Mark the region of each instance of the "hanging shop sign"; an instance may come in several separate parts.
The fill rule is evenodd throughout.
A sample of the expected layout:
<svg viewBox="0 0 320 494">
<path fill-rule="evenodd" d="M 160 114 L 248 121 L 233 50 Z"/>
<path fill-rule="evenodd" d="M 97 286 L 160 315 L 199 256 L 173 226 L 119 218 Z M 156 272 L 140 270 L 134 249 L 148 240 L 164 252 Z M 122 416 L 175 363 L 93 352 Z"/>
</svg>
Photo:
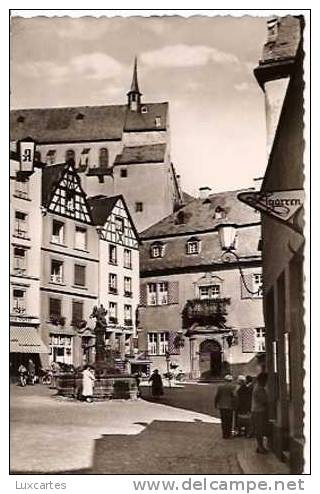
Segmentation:
<svg viewBox="0 0 320 494">
<path fill-rule="evenodd" d="M 243 192 L 237 195 L 239 200 L 259 211 L 269 215 L 284 222 L 288 222 L 301 207 L 303 206 L 305 197 L 304 190 L 300 189 L 296 190 L 279 191 L 265 192 L 261 191 Z"/>
</svg>

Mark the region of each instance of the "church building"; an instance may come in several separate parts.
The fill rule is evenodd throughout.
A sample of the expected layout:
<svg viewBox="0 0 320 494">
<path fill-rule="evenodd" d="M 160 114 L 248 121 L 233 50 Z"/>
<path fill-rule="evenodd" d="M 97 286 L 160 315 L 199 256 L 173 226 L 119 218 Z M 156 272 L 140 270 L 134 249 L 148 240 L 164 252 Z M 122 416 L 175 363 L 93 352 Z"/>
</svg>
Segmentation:
<svg viewBox="0 0 320 494">
<path fill-rule="evenodd" d="M 137 59 L 135 59 L 131 87 L 127 94 L 127 104 L 115 105 L 47 108 L 12 110 L 10 122 L 10 132 L 13 145 L 28 135 L 36 142 L 39 160 L 49 165 L 73 161 L 81 178 L 81 183 L 88 196 L 103 195 L 110 196 L 123 195 L 138 231 L 144 230 L 172 212 L 182 204 L 182 195 L 176 173 L 170 157 L 170 139 L 169 106 L 167 102 L 147 103 L 142 101 L 142 94 L 139 88 L 137 69 Z"/>
</svg>

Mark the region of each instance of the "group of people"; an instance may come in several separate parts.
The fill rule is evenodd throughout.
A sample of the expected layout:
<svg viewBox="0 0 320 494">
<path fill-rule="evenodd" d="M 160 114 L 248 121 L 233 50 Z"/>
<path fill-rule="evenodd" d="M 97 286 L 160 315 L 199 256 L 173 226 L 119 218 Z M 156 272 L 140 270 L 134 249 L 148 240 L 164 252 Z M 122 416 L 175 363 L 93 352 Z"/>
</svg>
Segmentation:
<svg viewBox="0 0 320 494">
<path fill-rule="evenodd" d="M 27 382 L 31 385 L 35 385 L 36 375 L 36 368 L 34 363 L 32 359 L 29 359 L 27 364 L 27 368 L 23 363 L 20 364 L 18 368 L 19 378 L 19 382 L 21 386 L 26 386 Z"/>
<path fill-rule="evenodd" d="M 264 443 L 264 438 L 268 436 L 268 397 L 266 388 L 267 380 L 267 374 L 262 372 L 255 377 L 239 375 L 235 383 L 233 377 L 229 374 L 225 376 L 225 382 L 218 386 L 217 392 L 215 398 L 215 407 L 220 411 L 222 431 L 222 436 L 225 440 L 236 436 L 255 437 L 257 442 L 256 452 L 262 454 L 268 453 Z"/>
</svg>

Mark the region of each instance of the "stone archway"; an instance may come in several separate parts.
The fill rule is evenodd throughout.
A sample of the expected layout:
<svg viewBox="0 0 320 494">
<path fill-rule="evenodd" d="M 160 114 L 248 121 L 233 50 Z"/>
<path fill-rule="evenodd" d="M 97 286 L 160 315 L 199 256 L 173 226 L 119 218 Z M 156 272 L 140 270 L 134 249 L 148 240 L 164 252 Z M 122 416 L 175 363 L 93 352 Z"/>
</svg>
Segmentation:
<svg viewBox="0 0 320 494">
<path fill-rule="evenodd" d="M 201 378 L 220 377 L 222 372 L 222 349 L 220 344 L 214 339 L 207 339 L 202 342 L 199 347 L 199 364 L 200 376 Z"/>
</svg>

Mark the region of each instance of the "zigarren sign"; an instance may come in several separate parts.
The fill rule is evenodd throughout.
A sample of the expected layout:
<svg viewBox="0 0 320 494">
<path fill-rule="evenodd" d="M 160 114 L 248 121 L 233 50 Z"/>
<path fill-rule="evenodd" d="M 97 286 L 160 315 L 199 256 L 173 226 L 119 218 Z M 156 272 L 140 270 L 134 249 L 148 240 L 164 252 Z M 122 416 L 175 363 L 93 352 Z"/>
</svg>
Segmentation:
<svg viewBox="0 0 320 494">
<path fill-rule="evenodd" d="M 244 192 L 237 195 L 238 199 L 253 208 L 261 212 L 269 215 L 280 221 L 287 223 L 293 216 L 304 204 L 304 191 L 300 189 L 298 190 L 277 191 L 267 192 L 260 191 Z M 287 225 L 291 227 L 291 224 Z"/>
</svg>

